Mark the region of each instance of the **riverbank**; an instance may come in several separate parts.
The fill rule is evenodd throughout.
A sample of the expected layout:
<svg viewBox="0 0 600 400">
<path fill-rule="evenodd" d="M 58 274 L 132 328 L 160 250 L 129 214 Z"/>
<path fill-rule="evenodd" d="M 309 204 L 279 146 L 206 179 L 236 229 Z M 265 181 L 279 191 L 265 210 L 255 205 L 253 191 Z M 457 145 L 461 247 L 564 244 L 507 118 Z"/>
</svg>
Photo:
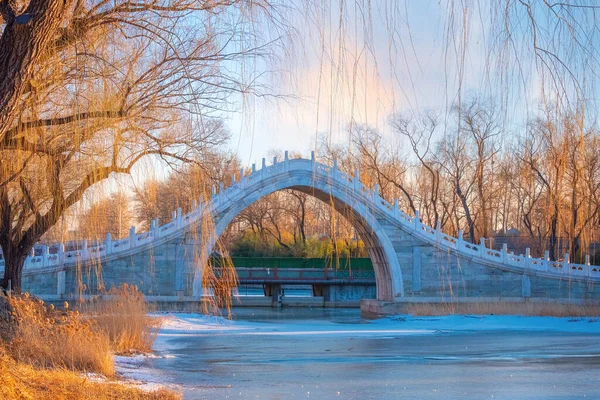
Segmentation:
<svg viewBox="0 0 600 400">
<path fill-rule="evenodd" d="M 588 316 L 595 317 L 600 317 L 600 303 L 597 299 L 591 300 L 569 299 L 544 299 L 515 297 L 511 298 L 491 297 L 460 297 L 452 298 L 428 297 L 405 297 L 392 302 L 388 302 L 372 299 L 363 299 L 360 304 L 361 314 L 364 318 L 375 319 L 393 315 L 406 314 L 428 316 L 435 316 L 469 314 L 486 315 L 511 315 L 534 316 L 567 317 L 571 316 L 582 317 Z"/>
</svg>

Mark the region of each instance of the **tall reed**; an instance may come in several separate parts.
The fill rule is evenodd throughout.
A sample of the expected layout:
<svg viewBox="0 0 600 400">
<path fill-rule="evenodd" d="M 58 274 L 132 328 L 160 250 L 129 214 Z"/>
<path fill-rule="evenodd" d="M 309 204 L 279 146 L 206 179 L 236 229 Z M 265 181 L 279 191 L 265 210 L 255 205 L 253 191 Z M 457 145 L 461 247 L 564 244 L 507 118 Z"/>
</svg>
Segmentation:
<svg viewBox="0 0 600 400">
<path fill-rule="evenodd" d="M 147 316 L 148 309 L 144 300 L 144 296 L 135 285 L 124 284 L 116 288 L 112 288 L 102 300 L 85 303 L 82 308 L 89 317 L 94 320 L 100 330 L 106 334 L 110 340 L 111 346 L 114 351 L 121 354 L 130 354 L 140 352 L 151 352 L 160 324 L 160 319 Z"/>
</svg>

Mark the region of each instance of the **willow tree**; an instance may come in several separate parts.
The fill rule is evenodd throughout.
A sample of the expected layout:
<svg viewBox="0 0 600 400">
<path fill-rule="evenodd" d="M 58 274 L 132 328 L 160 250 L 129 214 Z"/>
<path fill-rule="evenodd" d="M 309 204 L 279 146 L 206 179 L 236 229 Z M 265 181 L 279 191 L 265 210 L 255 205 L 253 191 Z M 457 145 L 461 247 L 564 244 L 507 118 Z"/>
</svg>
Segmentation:
<svg viewBox="0 0 600 400">
<path fill-rule="evenodd" d="M 79 201 L 90 187 L 116 174 L 129 174 L 138 161 L 146 157 L 158 157 L 173 165 L 201 158 L 201 153 L 225 140 L 220 124 L 209 123 L 214 112 L 227 108 L 234 94 L 251 92 L 254 87 L 245 80 L 245 70 L 240 65 L 265 55 L 262 41 L 249 27 L 271 8 L 259 1 L 235 1 L 151 0 L 140 2 L 124 0 L 0 0 L 0 243 L 5 261 L 4 283 L 19 292 L 24 261 L 40 237 L 60 219 L 67 209 Z"/>
</svg>

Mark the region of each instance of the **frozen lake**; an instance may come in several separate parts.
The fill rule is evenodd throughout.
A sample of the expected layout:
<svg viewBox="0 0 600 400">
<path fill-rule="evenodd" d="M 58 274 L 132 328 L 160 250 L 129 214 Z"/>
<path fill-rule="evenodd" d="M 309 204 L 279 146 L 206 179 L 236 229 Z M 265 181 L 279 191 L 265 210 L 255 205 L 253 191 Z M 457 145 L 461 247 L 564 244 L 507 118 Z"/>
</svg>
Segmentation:
<svg viewBox="0 0 600 400">
<path fill-rule="evenodd" d="M 163 383 L 183 391 L 185 399 L 277 399 L 300 398 L 327 399 L 551 399 L 600 398 L 600 321 L 585 319 L 508 317 L 395 317 L 374 321 L 362 320 L 357 310 L 291 309 L 236 309 L 234 321 L 191 314 L 166 314 L 164 326 L 155 344 L 156 358 L 134 358 L 124 370 L 125 375 L 152 383 Z"/>
</svg>

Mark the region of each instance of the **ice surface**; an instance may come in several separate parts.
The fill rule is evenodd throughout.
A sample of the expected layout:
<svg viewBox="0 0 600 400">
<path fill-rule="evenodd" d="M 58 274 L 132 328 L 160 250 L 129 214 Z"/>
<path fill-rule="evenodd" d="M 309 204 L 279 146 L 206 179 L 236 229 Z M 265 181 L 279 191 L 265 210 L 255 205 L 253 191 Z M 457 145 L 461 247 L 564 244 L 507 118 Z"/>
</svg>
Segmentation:
<svg viewBox="0 0 600 400">
<path fill-rule="evenodd" d="M 143 380 L 150 389 L 164 384 L 182 391 L 185 399 L 239 399 L 258 398 L 277 399 L 298 398 L 343 399 L 435 398 L 476 399 L 484 398 L 527 399 L 600 398 L 596 382 L 600 375 L 600 321 L 595 318 L 569 318 L 502 316 L 469 316 L 418 317 L 401 315 L 375 320 L 361 320 L 356 310 L 256 310 L 238 310 L 234 321 L 220 317 L 175 313 L 160 314 L 164 322 L 154 346 L 156 354 L 151 357 L 118 358 L 119 370 L 127 378 Z"/>
<path fill-rule="evenodd" d="M 406 315 L 398 315 L 369 321 L 359 325 L 355 324 L 341 330 L 341 325 L 327 321 L 309 320 L 288 324 L 253 322 L 241 320 L 229 320 L 223 317 L 173 313 L 164 315 L 164 322 L 159 336 L 164 337 L 196 333 L 208 334 L 287 335 L 384 335 L 389 333 L 414 335 L 419 334 L 432 334 L 439 330 L 450 331 L 496 331 L 500 330 L 521 331 L 539 331 L 600 333 L 600 318 L 571 318 L 516 316 L 485 316 L 463 315 L 420 317 Z"/>
</svg>

